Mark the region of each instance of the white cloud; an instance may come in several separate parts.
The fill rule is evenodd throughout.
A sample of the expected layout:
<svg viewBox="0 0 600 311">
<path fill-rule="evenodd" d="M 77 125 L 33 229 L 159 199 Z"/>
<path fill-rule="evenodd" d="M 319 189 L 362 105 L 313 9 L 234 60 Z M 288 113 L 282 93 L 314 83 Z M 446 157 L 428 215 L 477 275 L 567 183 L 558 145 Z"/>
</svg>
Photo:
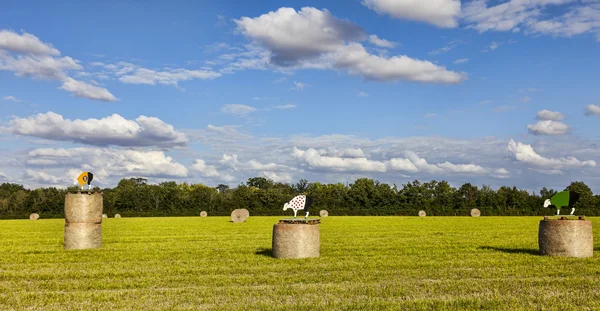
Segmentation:
<svg viewBox="0 0 600 311">
<path fill-rule="evenodd" d="M 234 171 L 257 172 L 261 172 L 261 174 L 270 176 L 269 178 L 273 179 L 279 176 L 280 180 L 287 179 L 283 177 L 291 177 L 289 172 L 298 170 L 297 169 L 286 165 L 278 164 L 272 162 L 265 164 L 255 159 L 252 159 L 246 162 L 239 161 L 237 154 L 224 154 L 219 162 L 223 166 L 228 167 Z M 276 175 L 275 172 L 279 172 Z"/>
<path fill-rule="evenodd" d="M 272 108 L 283 110 L 287 109 L 291 109 L 296 108 L 296 105 L 294 104 L 286 104 L 282 105 L 275 106 Z"/>
<path fill-rule="evenodd" d="M 332 156 L 337 157 L 362 158 L 366 158 L 366 155 L 362 149 L 358 148 L 343 148 L 339 149 L 331 146 L 325 149 L 319 149 L 318 151 L 320 155 Z"/>
<path fill-rule="evenodd" d="M 159 71 L 143 68 L 137 68 L 133 73 L 124 75 L 119 78 L 120 81 L 124 83 L 135 84 L 140 84 L 155 85 L 157 84 L 177 86 L 179 82 L 193 79 L 208 80 L 216 78 L 221 76 L 221 73 L 216 72 L 209 70 L 189 70 L 180 68 L 178 69 L 167 69 L 163 71 Z"/>
<path fill-rule="evenodd" d="M 458 45 L 457 42 L 452 42 L 448 44 L 449 45 L 437 49 L 429 52 L 428 54 L 431 55 L 436 55 L 448 52 L 454 48 Z"/>
<path fill-rule="evenodd" d="M 369 42 L 379 47 L 386 48 L 392 48 L 396 46 L 398 44 L 395 42 L 389 41 L 382 38 L 380 38 L 376 35 L 370 35 L 369 38 Z"/>
<path fill-rule="evenodd" d="M 369 172 L 385 172 L 387 169 L 384 163 L 377 161 L 372 161 L 365 158 L 347 158 L 323 156 L 316 150 L 311 148 L 305 151 L 299 149 L 294 147 L 293 152 L 293 156 L 302 162 L 307 164 L 313 168 L 320 168 L 337 171 L 346 171 Z"/>
<path fill-rule="evenodd" d="M 380 161 L 370 160 L 365 157 L 357 157 L 353 158 L 337 156 L 324 156 L 318 151 L 312 148 L 305 150 L 300 150 L 294 146 L 292 155 L 303 163 L 314 169 L 320 169 L 341 172 L 359 172 L 382 173 L 389 170 L 396 171 L 402 171 L 410 173 L 419 172 L 423 172 L 431 174 L 450 173 L 484 174 L 489 171 L 478 165 L 470 164 L 454 164 L 447 161 L 436 165 L 430 164 L 424 159 L 419 157 L 415 152 L 411 151 L 405 152 L 406 158 L 393 158 L 387 161 Z"/>
<path fill-rule="evenodd" d="M 24 172 L 28 178 L 41 184 L 48 185 L 55 185 L 63 183 L 63 184 L 67 184 L 70 182 L 66 178 L 62 178 L 51 175 L 43 171 L 41 171 L 28 169 Z"/>
<path fill-rule="evenodd" d="M 69 92 L 78 97 L 86 98 L 94 100 L 107 101 L 114 101 L 118 99 L 106 89 L 88 84 L 84 82 L 73 79 L 69 77 L 63 81 L 63 84 L 60 88 L 65 90 Z"/>
<path fill-rule="evenodd" d="M 564 6 L 568 4 L 581 1 L 574 0 L 515 0 L 505 1 L 489 7 L 485 0 L 475 0 L 465 4 L 462 13 L 463 20 L 468 24 L 467 28 L 472 28 L 480 32 L 493 31 L 506 31 L 519 32 L 523 29 L 525 34 L 532 35 L 542 34 L 547 35 L 566 37 L 587 33 L 594 34 L 600 42 L 600 5 L 594 0 L 582 1 L 580 5 Z M 547 14 L 552 10 L 557 10 L 555 14 Z M 555 16 L 548 19 L 543 19 L 547 16 Z"/>
<path fill-rule="evenodd" d="M 531 102 L 532 98 L 529 96 L 525 96 L 520 99 L 522 101 L 520 102 L 527 103 Z"/>
<path fill-rule="evenodd" d="M 23 100 L 21 100 L 13 96 L 5 96 L 4 95 L 3 100 L 8 101 L 10 101 L 18 103 L 23 102 Z"/>
<path fill-rule="evenodd" d="M 560 158 L 546 158 L 536 153 L 531 145 L 525 144 L 520 142 L 516 142 L 511 139 L 508 144 L 507 151 L 518 161 L 533 166 L 544 169 L 561 169 L 583 167 L 587 166 L 592 167 L 596 166 L 595 160 L 581 161 L 574 157 Z"/>
<path fill-rule="evenodd" d="M 13 71 L 17 77 L 29 77 L 34 79 L 57 80 L 63 83 L 60 88 L 74 94 L 76 96 L 93 100 L 110 101 L 116 100 L 116 97 L 107 90 L 103 88 L 92 86 L 84 82 L 78 81 L 73 79 L 68 75 L 68 71 L 74 70 L 79 71 L 83 70 L 83 66 L 77 61 L 68 56 L 60 57 L 60 52 L 50 45 L 43 43 L 36 37 L 30 34 L 24 33 L 21 35 L 3 29 L 0 33 L 0 70 Z M 6 51 L 12 51 L 12 54 Z"/>
<path fill-rule="evenodd" d="M 287 183 L 291 183 L 293 179 L 292 175 L 287 173 L 278 173 L 270 171 L 265 171 L 267 172 L 262 172 L 262 175 L 267 178 L 272 180 L 275 182 Z"/>
<path fill-rule="evenodd" d="M 562 135 L 570 132 L 570 127 L 562 122 L 550 120 L 539 120 L 536 124 L 527 126 L 529 132 L 535 135 Z"/>
<path fill-rule="evenodd" d="M 122 150 L 106 148 L 85 148 L 64 149 L 60 148 L 54 149 L 50 148 L 38 149 L 29 152 L 28 157 L 33 160 L 38 159 L 55 161 L 65 166 L 87 167 L 99 177 L 106 177 L 143 176 L 173 178 L 174 177 L 188 177 L 188 171 L 184 166 L 178 163 L 172 158 L 159 151 Z"/>
<path fill-rule="evenodd" d="M 305 86 L 305 84 L 301 82 L 299 82 L 293 81 L 294 85 L 295 86 L 291 89 L 299 90 L 303 90 Z"/>
<path fill-rule="evenodd" d="M 352 43 L 339 52 L 335 54 L 335 66 L 339 68 L 343 68 L 348 70 L 350 74 L 356 75 L 360 75 L 370 80 L 381 81 L 394 81 L 405 80 L 418 82 L 441 83 L 457 83 L 461 82 L 467 78 L 466 74 L 449 71 L 428 61 L 415 60 L 404 55 L 387 58 L 370 54 L 360 44 Z"/>
<path fill-rule="evenodd" d="M 227 104 L 222 106 L 221 111 L 225 113 L 239 115 L 246 115 L 257 110 L 257 109 L 251 106 L 244 105 L 238 104 Z"/>
<path fill-rule="evenodd" d="M 194 171 L 199 172 L 202 176 L 207 177 L 219 177 L 220 173 L 218 172 L 216 167 L 211 165 L 207 165 L 204 160 L 198 159 L 192 164 L 191 169 Z"/>
<path fill-rule="evenodd" d="M 238 28 L 241 32 L 268 47 L 273 52 L 272 59 L 275 64 L 282 65 L 288 65 L 300 59 L 319 56 L 324 53 L 334 52 L 343 47 L 345 41 L 361 40 L 366 37 L 364 30 L 355 24 L 335 17 L 327 10 L 322 11 L 311 7 L 305 7 L 297 12 L 292 8 L 284 7 L 255 18 L 243 17 L 236 21 Z"/>
<path fill-rule="evenodd" d="M 381 14 L 388 14 L 393 17 L 403 19 L 425 22 L 441 27 L 450 28 L 458 27 L 458 21 L 461 11 L 461 4 L 460 0 L 375 0 L 363 0 L 362 4 L 375 11 Z"/>
<path fill-rule="evenodd" d="M 359 97 L 368 97 L 369 95 L 369 94 L 363 91 L 360 91 L 358 94 Z"/>
<path fill-rule="evenodd" d="M 101 119 L 72 120 L 64 119 L 62 115 L 50 112 L 25 118 L 15 118 L 9 122 L 10 130 L 13 134 L 18 135 L 30 136 L 58 141 L 70 141 L 99 146 L 117 145 L 122 146 L 157 146 L 162 147 L 185 146 L 188 140 L 185 135 L 174 130 L 173 126 L 166 123 L 154 117 L 141 116 L 134 120 L 128 120 L 117 114 Z"/>
<path fill-rule="evenodd" d="M 378 56 L 368 53 L 362 44 L 357 42 L 366 39 L 366 34 L 362 28 L 348 21 L 344 21 L 334 17 L 326 10 L 322 11 L 314 8 L 306 7 L 297 12 L 291 8 L 281 8 L 255 18 L 244 17 L 236 21 L 238 30 L 247 37 L 269 50 L 270 55 L 266 58 L 262 58 L 263 69 L 266 61 L 277 68 L 298 69 L 320 69 L 347 70 L 350 74 L 362 76 L 369 80 L 382 81 L 393 81 L 404 80 L 435 83 L 457 83 L 467 79 L 466 74 L 449 71 L 430 62 L 412 59 L 405 55 L 390 57 Z"/>
<path fill-rule="evenodd" d="M 26 53 L 30 54 L 43 55 L 59 56 L 60 52 L 49 44 L 41 42 L 36 36 L 28 33 L 24 33 L 20 35 L 12 31 L 6 30 L 0 30 L 0 49 L 21 53 Z"/>
<path fill-rule="evenodd" d="M 231 138 L 248 139 L 252 137 L 248 134 L 242 133 L 236 129 L 239 126 L 215 126 L 211 124 L 207 125 L 207 130 L 213 132 L 218 133 L 222 137 L 224 136 L 228 138 Z"/>
<path fill-rule="evenodd" d="M 586 110 L 585 114 L 589 116 L 590 115 L 600 116 L 600 106 L 595 105 L 591 104 L 587 106 L 586 105 Z"/>
<path fill-rule="evenodd" d="M 492 173 L 492 177 L 496 178 L 505 179 L 510 177 L 510 173 L 508 170 L 504 168 L 500 168 L 500 169 L 495 170 L 493 174 Z"/>
<path fill-rule="evenodd" d="M 460 64 L 468 62 L 470 60 L 467 58 L 461 58 L 463 59 L 458 59 L 454 61 L 454 64 Z"/>
<path fill-rule="evenodd" d="M 538 112 L 537 115 L 538 120 L 547 120 L 560 121 L 564 119 L 564 115 L 560 112 L 556 112 L 544 109 Z"/>
<path fill-rule="evenodd" d="M 492 42 L 489 47 L 490 50 L 494 50 L 498 48 L 500 45 L 500 44 L 496 42 Z"/>
</svg>

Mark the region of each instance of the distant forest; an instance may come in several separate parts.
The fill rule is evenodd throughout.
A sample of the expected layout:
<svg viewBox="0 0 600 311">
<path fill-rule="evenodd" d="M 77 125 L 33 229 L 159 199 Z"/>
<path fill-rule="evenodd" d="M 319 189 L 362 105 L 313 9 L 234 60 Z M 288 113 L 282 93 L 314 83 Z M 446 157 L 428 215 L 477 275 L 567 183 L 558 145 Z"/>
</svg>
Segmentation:
<svg viewBox="0 0 600 311">
<path fill-rule="evenodd" d="M 560 190 L 572 190 L 581 194 L 575 215 L 600 216 L 600 195 L 595 195 L 584 182 L 574 181 L 565 189 L 541 189 L 539 193 L 532 193 L 512 187 L 503 186 L 496 190 L 484 185 L 480 187 L 467 183 L 458 188 L 451 187 L 447 181 L 431 181 L 422 183 L 417 180 L 400 186 L 381 183 L 373 179 L 361 178 L 350 184 L 325 184 L 317 182 L 311 183 L 304 179 L 294 184 L 278 183 L 262 177 L 254 177 L 234 188 L 223 185 L 212 187 L 201 184 L 166 182 L 155 185 L 148 185 L 145 179 L 122 179 L 115 188 L 92 189 L 103 193 L 104 211 L 110 217 L 117 213 L 125 217 L 164 216 L 198 216 L 201 211 L 207 211 L 209 216 L 229 216 L 234 209 L 247 208 L 251 216 L 268 215 L 293 215 L 291 211 L 283 212 L 283 204 L 302 192 L 314 197 L 313 216 L 318 216 L 320 210 L 327 210 L 330 215 L 404 215 L 415 216 L 420 209 L 433 216 L 468 216 L 471 208 L 479 208 L 483 216 L 551 215 L 556 213 L 555 209 L 543 208 L 543 202 Z M 3 183 L 0 187 L 0 218 L 28 218 L 31 213 L 39 213 L 41 218 L 64 218 L 64 199 L 67 192 L 78 191 L 78 186 L 65 189 L 50 188 L 26 189 L 21 184 Z M 560 214 L 569 214 L 571 209 L 563 209 Z"/>
</svg>

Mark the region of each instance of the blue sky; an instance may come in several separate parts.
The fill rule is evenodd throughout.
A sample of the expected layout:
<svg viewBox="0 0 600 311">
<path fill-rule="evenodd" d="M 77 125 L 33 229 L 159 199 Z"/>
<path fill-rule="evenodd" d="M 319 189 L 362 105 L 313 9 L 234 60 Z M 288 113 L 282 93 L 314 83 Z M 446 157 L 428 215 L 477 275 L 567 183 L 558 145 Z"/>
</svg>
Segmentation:
<svg viewBox="0 0 600 311">
<path fill-rule="evenodd" d="M 154 182 L 169 180 L 235 185 L 253 176 L 265 176 L 282 182 L 295 182 L 301 178 L 326 182 L 350 182 L 361 176 L 399 184 L 414 180 L 448 180 L 457 186 L 466 181 L 494 186 L 512 185 L 537 192 L 542 186 L 562 188 L 574 180 L 583 180 L 600 193 L 599 160 L 600 98 L 597 87 L 600 69 L 600 1 L 489 1 L 425 0 L 417 6 L 406 0 L 358 0 L 354 1 L 287 1 L 284 7 L 280 2 L 182 1 L 171 3 L 160 1 L 85 2 L 2 1 L 0 11 L 0 180 L 18 182 L 31 187 L 70 185 L 77 172 L 89 169 L 96 173 L 100 186 L 114 186 L 122 177 L 143 176 Z"/>
</svg>

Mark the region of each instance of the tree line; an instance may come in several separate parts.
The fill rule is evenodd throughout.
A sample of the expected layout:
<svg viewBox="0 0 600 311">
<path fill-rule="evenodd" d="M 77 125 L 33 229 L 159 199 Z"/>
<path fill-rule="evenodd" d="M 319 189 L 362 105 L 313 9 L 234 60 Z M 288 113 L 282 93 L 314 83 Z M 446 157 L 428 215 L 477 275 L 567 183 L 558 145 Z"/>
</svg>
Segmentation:
<svg viewBox="0 0 600 311">
<path fill-rule="evenodd" d="M 453 187 L 446 181 L 431 181 L 422 183 L 416 180 L 400 186 L 391 185 L 367 178 L 360 178 L 349 184 L 338 183 L 326 184 L 318 182 L 311 183 L 303 179 L 294 184 L 280 183 L 261 177 L 253 177 L 233 188 L 223 184 L 213 187 L 200 184 L 177 183 L 173 181 L 152 185 L 147 184 L 145 179 L 122 179 L 115 188 L 92 189 L 103 193 L 104 212 L 111 217 L 116 213 L 131 217 L 156 216 L 197 216 L 202 211 L 207 211 L 209 216 L 229 216 L 234 209 L 245 208 L 254 216 L 272 215 L 277 216 L 292 215 L 290 211 L 283 212 L 283 204 L 299 194 L 311 195 L 314 199 L 312 216 L 317 216 L 320 209 L 327 210 L 330 215 L 364 215 L 383 216 L 400 215 L 415 216 L 421 209 L 434 216 L 467 216 L 472 208 L 478 208 L 484 216 L 538 216 L 555 214 L 556 210 L 543 207 L 544 200 L 563 190 L 573 190 L 580 194 L 575 214 L 593 216 L 600 216 L 600 195 L 594 195 L 592 191 L 584 182 L 574 181 L 564 189 L 542 189 L 537 193 L 532 193 L 512 187 L 503 186 L 496 190 L 485 185 L 479 187 L 467 182 L 458 188 Z M 59 189 L 54 187 L 31 189 L 12 183 L 3 183 L 0 187 L 0 218 L 26 218 L 32 213 L 38 213 L 43 218 L 64 218 L 64 200 L 67 192 L 76 192 L 80 188 L 74 187 Z M 568 214 L 570 209 L 563 209 L 560 214 Z"/>
</svg>

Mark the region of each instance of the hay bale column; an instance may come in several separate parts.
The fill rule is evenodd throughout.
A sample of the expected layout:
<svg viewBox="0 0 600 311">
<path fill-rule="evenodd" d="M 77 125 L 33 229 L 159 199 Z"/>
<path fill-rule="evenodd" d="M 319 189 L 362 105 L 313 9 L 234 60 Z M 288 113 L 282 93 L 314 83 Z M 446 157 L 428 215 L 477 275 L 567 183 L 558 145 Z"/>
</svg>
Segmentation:
<svg viewBox="0 0 600 311">
<path fill-rule="evenodd" d="M 581 258 L 588 257 L 593 257 L 594 245 L 593 245 L 592 222 L 584 219 L 581 215 L 578 219 L 567 219 L 567 217 L 561 217 L 561 219 L 549 219 L 546 217 L 540 221 L 538 239 L 541 256 L 542 255 L 565 257 L 577 257 Z"/>
<path fill-rule="evenodd" d="M 281 220 L 273 226 L 272 249 L 272 255 L 276 258 L 313 258 L 320 257 L 320 233 L 319 229 L 320 219 L 315 219 L 303 220 L 297 219 Z"/>
<path fill-rule="evenodd" d="M 86 249 L 97 248 L 102 245 L 102 233 L 101 229 L 103 206 L 103 200 L 102 193 L 84 192 L 67 193 L 65 200 L 65 220 L 64 243 L 64 248 L 68 250 L 73 249 Z"/>
</svg>

